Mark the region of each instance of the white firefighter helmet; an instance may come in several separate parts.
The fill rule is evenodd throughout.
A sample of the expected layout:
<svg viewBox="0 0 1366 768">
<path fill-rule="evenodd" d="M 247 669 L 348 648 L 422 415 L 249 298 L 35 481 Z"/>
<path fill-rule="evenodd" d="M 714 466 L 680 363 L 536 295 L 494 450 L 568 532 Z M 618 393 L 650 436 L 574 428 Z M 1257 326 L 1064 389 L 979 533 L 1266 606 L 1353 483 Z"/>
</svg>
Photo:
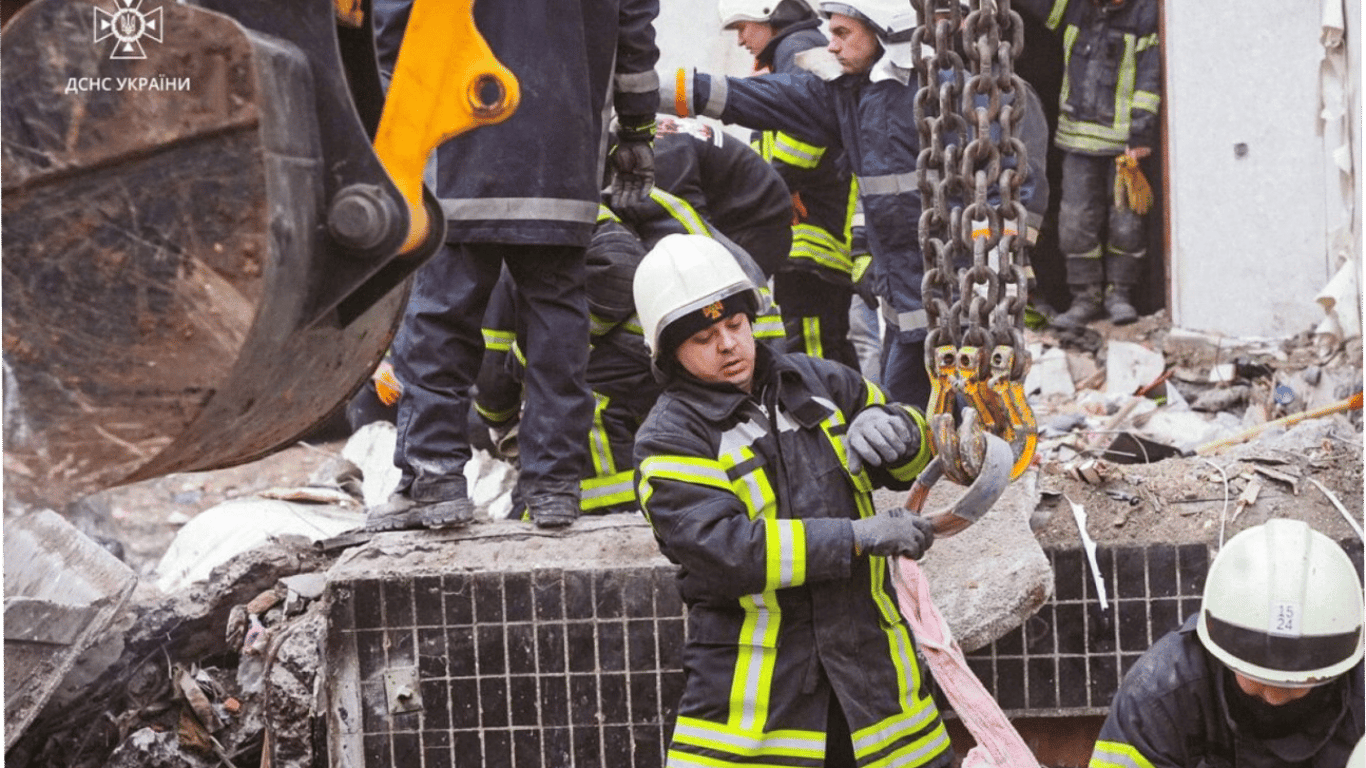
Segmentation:
<svg viewBox="0 0 1366 768">
<path fill-rule="evenodd" d="M 852 17 L 868 24 L 872 29 L 884 47 L 896 43 L 909 42 L 914 31 L 918 24 L 918 14 L 909 0 L 844 0 L 834 1 L 822 0 L 819 5 L 820 14 L 828 18 L 830 14 L 836 13 Z"/>
<path fill-rule="evenodd" d="M 1363 587 L 1350 558 L 1333 540 L 1298 520 L 1275 519 L 1241 532 L 1229 540 L 1212 562 L 1206 580 L 1197 630 L 1204 647 L 1232 670 L 1262 683 L 1282 687 L 1306 687 L 1324 683 L 1354 667 L 1363 657 Z"/>
<path fill-rule="evenodd" d="M 759 22 L 774 22 L 781 9 L 783 17 L 791 21 L 814 13 L 806 0 L 718 0 L 717 10 L 722 28 L 729 29 L 735 24 L 742 21 Z"/>
<path fill-rule="evenodd" d="M 724 245 L 713 238 L 700 235 L 671 234 L 664 237 L 645 255 L 636 270 L 633 281 L 633 296 L 645 339 L 653 360 L 658 361 L 660 335 L 673 321 L 713 303 L 746 291 L 752 295 L 755 307 L 763 307 L 757 288 Z"/>
<path fill-rule="evenodd" d="M 1346 768 L 1366 768 L 1366 736 L 1356 742 L 1358 743 L 1349 757 Z"/>
</svg>

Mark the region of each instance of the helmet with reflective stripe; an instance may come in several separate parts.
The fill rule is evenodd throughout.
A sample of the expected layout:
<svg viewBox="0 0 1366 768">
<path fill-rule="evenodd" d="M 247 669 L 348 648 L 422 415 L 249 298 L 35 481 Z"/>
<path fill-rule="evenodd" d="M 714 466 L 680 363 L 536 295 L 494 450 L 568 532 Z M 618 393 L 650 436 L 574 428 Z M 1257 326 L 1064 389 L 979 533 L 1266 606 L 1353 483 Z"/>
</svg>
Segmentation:
<svg viewBox="0 0 1366 768">
<path fill-rule="evenodd" d="M 1235 535 L 1216 556 L 1207 576 L 1197 629 L 1200 640 L 1209 652 L 1235 672 L 1269 685 L 1284 687 L 1307 687 L 1325 682 L 1353 668 L 1363 657 L 1363 586 L 1349 557 L 1334 541 L 1298 520 L 1275 519 Z"/>
<path fill-rule="evenodd" d="M 723 29 L 730 29 L 732 25 L 744 21 L 773 23 L 777 26 L 783 26 L 803 18 L 814 17 L 814 13 L 805 0 L 718 0 L 718 14 Z"/>
<path fill-rule="evenodd" d="M 633 296 L 645 339 L 653 360 L 659 360 L 661 335 L 671 323 L 702 308 L 740 293 L 750 293 L 755 308 L 763 306 L 758 290 L 727 248 L 715 239 L 700 235 L 671 234 L 661 239 L 645 256 L 636 270 L 633 282 Z"/>
<path fill-rule="evenodd" d="M 820 14 L 827 18 L 832 14 L 841 14 L 862 21 L 870 26 L 882 44 L 909 42 L 918 24 L 918 14 L 909 0 L 841 0 L 836 2 L 822 1 L 819 5 Z"/>
</svg>

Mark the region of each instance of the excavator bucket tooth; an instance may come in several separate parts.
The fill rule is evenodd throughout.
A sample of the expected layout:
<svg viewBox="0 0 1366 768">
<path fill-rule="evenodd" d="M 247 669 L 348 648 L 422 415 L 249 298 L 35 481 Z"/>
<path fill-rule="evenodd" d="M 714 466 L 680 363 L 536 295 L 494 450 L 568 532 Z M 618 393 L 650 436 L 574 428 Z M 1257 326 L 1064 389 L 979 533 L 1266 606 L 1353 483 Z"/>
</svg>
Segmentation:
<svg viewBox="0 0 1366 768">
<path fill-rule="evenodd" d="M 191 4 L 148 6 L 123 4 L 117 13 L 136 13 L 143 26 L 120 23 L 113 4 L 84 0 L 39 0 L 23 8 L 7 25 L 0 50 L 3 103 L 3 316 L 6 494 L 56 505 L 109 486 L 173 472 L 212 469 L 254 460 L 298 440 L 333 413 L 367 380 L 394 336 L 406 298 L 406 279 L 424 255 L 408 256 L 402 270 L 389 269 L 408 230 L 407 211 L 350 102 L 328 1 L 233 2 L 233 17 Z M 365 186 L 388 223 L 361 248 L 338 242 L 327 215 L 341 190 Z M 383 272 L 384 289 L 365 285 Z"/>
</svg>

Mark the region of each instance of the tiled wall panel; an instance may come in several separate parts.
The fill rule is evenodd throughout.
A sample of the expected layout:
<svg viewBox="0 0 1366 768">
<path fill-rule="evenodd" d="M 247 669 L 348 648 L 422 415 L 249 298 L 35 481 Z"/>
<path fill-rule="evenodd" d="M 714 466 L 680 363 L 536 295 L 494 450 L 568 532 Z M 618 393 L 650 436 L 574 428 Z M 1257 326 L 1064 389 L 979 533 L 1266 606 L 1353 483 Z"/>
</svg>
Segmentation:
<svg viewBox="0 0 1366 768">
<path fill-rule="evenodd" d="M 329 671 L 338 707 L 361 710 L 340 716 L 349 732 L 328 734 L 344 761 L 369 768 L 552 767 L 656 768 L 661 767 L 682 687 L 683 607 L 676 590 L 672 566 L 596 570 L 546 569 L 523 572 L 467 572 L 343 581 L 330 583 L 329 654 L 337 668 Z M 1097 558 L 1109 601 L 1103 610 L 1085 554 L 1073 549 L 1047 551 L 1055 576 L 1054 598 L 1023 625 L 968 656 L 970 666 L 1009 715 L 1060 716 L 1104 713 L 1125 672 L 1149 645 L 1197 610 L 1211 554 L 1203 544 L 1099 548 Z M 1343 544 L 1361 571 L 1362 544 L 1350 541 Z"/>
</svg>

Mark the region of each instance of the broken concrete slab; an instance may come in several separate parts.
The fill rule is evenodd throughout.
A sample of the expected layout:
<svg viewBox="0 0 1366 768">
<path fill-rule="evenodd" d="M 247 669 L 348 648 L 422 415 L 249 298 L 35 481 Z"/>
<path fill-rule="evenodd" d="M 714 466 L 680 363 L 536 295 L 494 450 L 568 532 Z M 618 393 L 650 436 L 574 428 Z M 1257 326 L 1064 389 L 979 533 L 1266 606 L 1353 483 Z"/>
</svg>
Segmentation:
<svg viewBox="0 0 1366 768">
<path fill-rule="evenodd" d="M 1030 469 L 1010 484 L 995 505 L 978 521 L 956 536 L 937 539 L 920 563 L 930 582 L 933 599 L 965 653 L 981 647 L 1019 626 L 1053 595 L 1053 577 L 1051 565 L 1031 530 L 1030 517 L 1041 502 L 1037 470 Z M 924 507 L 928 515 L 951 505 L 966 489 L 947 482 L 937 483 Z M 903 495 L 878 490 L 879 507 Z"/>
<path fill-rule="evenodd" d="M 6 519 L 4 537 L 5 628 L 5 733 L 7 750 L 16 741 L 52 695 L 77 660 L 122 609 L 138 583 L 133 571 L 54 512 L 42 510 Z"/>
<path fill-rule="evenodd" d="M 206 510 L 195 517 L 181 529 L 156 567 L 156 586 L 167 594 L 208 578 L 213 568 L 240 554 L 282 537 L 297 536 L 314 542 L 362 527 L 365 513 L 357 507 L 305 503 L 263 498 L 249 498 L 229 501 Z"/>
<path fill-rule="evenodd" d="M 1165 369 L 1165 360 L 1162 354 L 1137 343 L 1112 340 L 1106 345 L 1106 376 L 1105 391 L 1107 395 L 1132 395 L 1161 376 Z"/>
<path fill-rule="evenodd" d="M 1058 396 L 1069 396 L 1075 393 L 1075 387 L 1068 363 L 1068 355 L 1062 348 L 1054 347 L 1035 355 L 1024 385 L 1027 394 L 1037 392 L 1043 397 Z"/>
</svg>

